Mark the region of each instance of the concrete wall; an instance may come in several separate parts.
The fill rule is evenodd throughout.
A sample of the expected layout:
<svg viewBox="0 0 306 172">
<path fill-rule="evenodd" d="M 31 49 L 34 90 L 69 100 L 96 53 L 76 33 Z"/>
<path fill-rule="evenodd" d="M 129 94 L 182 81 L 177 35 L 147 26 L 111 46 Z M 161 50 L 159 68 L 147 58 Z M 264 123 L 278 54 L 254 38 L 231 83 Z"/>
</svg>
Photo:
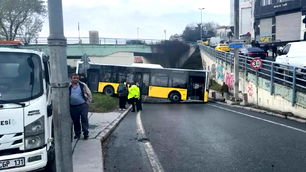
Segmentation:
<svg viewBox="0 0 306 172">
<path fill-rule="evenodd" d="M 288 87 L 275 83 L 274 86 L 275 90 L 273 95 L 271 95 L 270 90 L 271 83 L 270 80 L 265 79 L 258 77 L 258 81 L 256 74 L 248 73 L 241 71 L 239 74 L 239 90 L 243 93 L 247 94 L 248 102 L 255 105 L 269 109 L 277 111 L 286 112 L 290 112 L 299 117 L 306 118 L 306 93 L 297 92 L 297 103 L 293 106 L 291 102 L 292 93 L 292 89 Z M 233 92 L 234 84 L 234 80 L 233 67 L 211 56 L 206 53 L 201 49 L 201 54 L 203 65 L 205 69 L 211 70 L 211 78 L 215 79 L 220 85 L 224 82 L 229 86 L 230 92 L 234 93 Z"/>
</svg>

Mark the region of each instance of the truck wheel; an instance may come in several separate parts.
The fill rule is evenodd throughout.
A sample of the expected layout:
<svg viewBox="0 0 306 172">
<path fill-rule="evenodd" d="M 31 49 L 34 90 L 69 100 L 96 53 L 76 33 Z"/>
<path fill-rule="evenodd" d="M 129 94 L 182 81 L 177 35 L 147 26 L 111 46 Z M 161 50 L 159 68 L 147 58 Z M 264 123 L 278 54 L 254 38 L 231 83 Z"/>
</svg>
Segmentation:
<svg viewBox="0 0 306 172">
<path fill-rule="evenodd" d="M 109 96 L 113 96 L 114 94 L 114 90 L 112 86 L 107 86 L 105 87 L 103 92 L 107 95 Z"/>
<path fill-rule="evenodd" d="M 171 102 L 173 103 L 177 103 L 181 101 L 181 95 L 177 92 L 173 92 L 171 93 L 170 93 L 169 97 Z"/>
</svg>

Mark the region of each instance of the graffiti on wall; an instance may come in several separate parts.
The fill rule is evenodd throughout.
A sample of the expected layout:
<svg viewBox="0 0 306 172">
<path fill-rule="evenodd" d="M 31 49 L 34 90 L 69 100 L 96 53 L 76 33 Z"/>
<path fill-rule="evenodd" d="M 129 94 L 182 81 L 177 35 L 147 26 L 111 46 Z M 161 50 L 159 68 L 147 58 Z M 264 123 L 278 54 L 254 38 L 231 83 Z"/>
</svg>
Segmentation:
<svg viewBox="0 0 306 172">
<path fill-rule="evenodd" d="M 229 88 L 231 90 L 235 89 L 234 88 L 234 74 L 232 73 L 226 72 L 225 77 L 225 83 Z"/>
<path fill-rule="evenodd" d="M 249 97 L 252 97 L 254 94 L 253 84 L 251 83 L 250 82 L 247 86 L 247 92 Z"/>
<path fill-rule="evenodd" d="M 219 80 L 224 81 L 224 75 L 223 70 L 224 70 L 222 65 L 218 65 L 217 68 L 217 77 L 215 77 Z"/>
</svg>

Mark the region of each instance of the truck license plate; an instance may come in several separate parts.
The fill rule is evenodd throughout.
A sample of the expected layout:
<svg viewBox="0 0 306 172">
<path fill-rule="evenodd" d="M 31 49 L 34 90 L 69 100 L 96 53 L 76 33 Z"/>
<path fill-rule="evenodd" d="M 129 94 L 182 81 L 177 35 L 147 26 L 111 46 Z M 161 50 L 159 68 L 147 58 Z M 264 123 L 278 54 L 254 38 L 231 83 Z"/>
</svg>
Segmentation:
<svg viewBox="0 0 306 172">
<path fill-rule="evenodd" d="M 0 160 L 0 170 L 5 169 L 7 169 L 12 168 L 25 166 L 25 158 L 16 158 L 16 159 Z"/>
</svg>

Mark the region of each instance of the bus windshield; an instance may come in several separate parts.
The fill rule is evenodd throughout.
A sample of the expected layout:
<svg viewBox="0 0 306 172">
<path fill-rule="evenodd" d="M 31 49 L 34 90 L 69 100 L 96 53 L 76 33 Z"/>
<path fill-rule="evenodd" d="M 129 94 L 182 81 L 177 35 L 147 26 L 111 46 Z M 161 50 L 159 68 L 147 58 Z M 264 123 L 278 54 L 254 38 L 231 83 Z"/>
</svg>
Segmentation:
<svg viewBox="0 0 306 172">
<path fill-rule="evenodd" d="M 29 100 L 37 97 L 43 93 L 42 80 L 42 75 L 41 77 L 42 72 L 41 63 L 39 56 L 35 54 L 23 53 L 5 53 L 1 52 L 0 55 L 0 103 L 3 104 L 3 102 L 20 102 Z"/>
</svg>

